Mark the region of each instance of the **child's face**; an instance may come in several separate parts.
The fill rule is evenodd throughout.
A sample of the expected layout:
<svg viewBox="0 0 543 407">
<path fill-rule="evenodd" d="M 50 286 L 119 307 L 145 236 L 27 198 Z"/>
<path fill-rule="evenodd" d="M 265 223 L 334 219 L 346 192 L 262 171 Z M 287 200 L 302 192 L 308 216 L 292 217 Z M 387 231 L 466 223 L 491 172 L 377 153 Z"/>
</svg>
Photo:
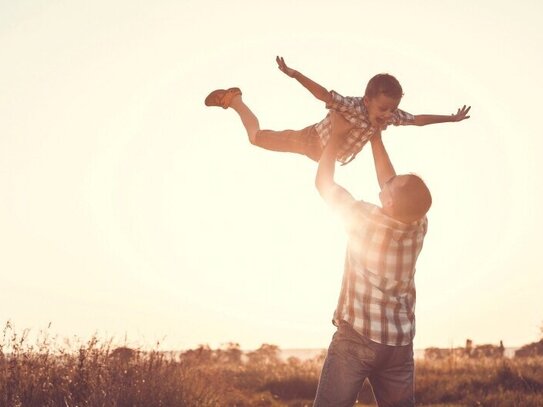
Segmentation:
<svg viewBox="0 0 543 407">
<path fill-rule="evenodd" d="M 387 126 L 387 122 L 391 116 L 398 108 L 401 98 L 392 98 L 381 93 L 373 98 L 364 97 L 363 101 L 368 113 L 368 117 L 371 125 L 378 129 L 384 130 Z"/>
</svg>

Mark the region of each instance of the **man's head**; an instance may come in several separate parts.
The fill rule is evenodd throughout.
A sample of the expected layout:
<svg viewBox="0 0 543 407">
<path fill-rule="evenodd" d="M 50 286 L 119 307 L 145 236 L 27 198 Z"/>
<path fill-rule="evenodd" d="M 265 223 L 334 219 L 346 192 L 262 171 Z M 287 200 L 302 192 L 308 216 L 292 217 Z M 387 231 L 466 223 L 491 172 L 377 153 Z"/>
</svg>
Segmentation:
<svg viewBox="0 0 543 407">
<path fill-rule="evenodd" d="M 395 110 L 397 109 L 403 95 L 403 91 L 399 82 L 394 76 L 387 74 L 379 74 L 371 78 L 367 85 L 363 101 L 368 113 L 369 120 L 372 126 L 382 129 L 386 128 L 386 123 Z"/>
<path fill-rule="evenodd" d="M 432 203 L 432 198 L 429 190 L 421 178 L 413 174 L 406 174 L 404 175 L 398 175 L 393 177 L 384 184 L 379 195 L 384 213 L 393 218 L 401 221 L 405 223 L 409 223 L 421 219 L 428 211 Z"/>
</svg>

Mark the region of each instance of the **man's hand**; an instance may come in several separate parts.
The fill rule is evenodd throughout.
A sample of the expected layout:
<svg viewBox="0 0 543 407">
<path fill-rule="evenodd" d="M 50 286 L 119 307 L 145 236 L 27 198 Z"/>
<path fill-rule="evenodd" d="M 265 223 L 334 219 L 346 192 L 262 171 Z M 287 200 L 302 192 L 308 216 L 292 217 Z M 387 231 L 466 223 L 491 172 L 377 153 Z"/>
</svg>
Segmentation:
<svg viewBox="0 0 543 407">
<path fill-rule="evenodd" d="M 451 116 L 452 122 L 458 122 L 469 118 L 471 117 L 467 115 L 471 108 L 471 106 L 468 107 L 467 108 L 465 104 L 463 107 L 458 109 L 456 114 L 452 114 Z"/>
<path fill-rule="evenodd" d="M 331 130 L 331 134 L 328 143 L 333 143 L 335 147 L 339 146 L 349 132 L 353 127 L 353 125 L 339 113 L 334 111 L 330 111 Z"/>
<path fill-rule="evenodd" d="M 379 141 L 382 139 L 382 130 L 380 129 L 376 129 L 376 130 L 372 136 L 370 140 L 370 143 L 374 141 L 378 142 Z"/>
<path fill-rule="evenodd" d="M 276 56 L 276 60 L 279 69 L 288 76 L 293 78 L 296 72 L 295 70 L 287 66 L 285 62 L 283 57 Z"/>
<path fill-rule="evenodd" d="M 318 191 L 325 201 L 333 207 L 338 207 L 338 203 L 351 202 L 355 200 L 349 192 L 335 182 L 334 178 L 337 152 L 341 143 L 344 141 L 346 134 L 354 127 L 342 115 L 334 111 L 330 111 L 331 129 L 331 134 L 319 161 L 315 182 Z"/>
</svg>

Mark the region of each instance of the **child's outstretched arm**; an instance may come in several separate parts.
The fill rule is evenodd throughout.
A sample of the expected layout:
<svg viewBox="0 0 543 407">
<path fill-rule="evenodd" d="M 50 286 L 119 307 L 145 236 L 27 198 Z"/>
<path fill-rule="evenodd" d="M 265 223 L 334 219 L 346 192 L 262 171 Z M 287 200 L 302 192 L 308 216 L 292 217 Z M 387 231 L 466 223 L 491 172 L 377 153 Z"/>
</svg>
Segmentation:
<svg viewBox="0 0 543 407">
<path fill-rule="evenodd" d="M 276 56 L 276 61 L 280 70 L 288 76 L 294 78 L 308 90 L 318 99 L 322 101 L 327 104 L 332 101 L 332 97 L 329 91 L 325 88 L 319 84 L 308 78 L 299 72 L 287 66 L 283 58 L 283 57 Z"/>
<path fill-rule="evenodd" d="M 414 118 L 413 124 L 419 126 L 424 126 L 430 124 L 442 123 L 449 122 L 458 122 L 469 118 L 470 116 L 468 114 L 472 106 L 467 107 L 464 105 L 463 107 L 458 109 L 456 114 L 446 115 L 415 115 Z"/>
</svg>

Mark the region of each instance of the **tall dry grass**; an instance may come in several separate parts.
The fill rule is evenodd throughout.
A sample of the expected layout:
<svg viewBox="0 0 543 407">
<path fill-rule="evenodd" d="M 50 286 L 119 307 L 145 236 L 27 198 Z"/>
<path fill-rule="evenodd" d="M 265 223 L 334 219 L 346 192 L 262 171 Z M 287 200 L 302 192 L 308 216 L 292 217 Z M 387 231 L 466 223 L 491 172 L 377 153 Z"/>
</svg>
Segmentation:
<svg viewBox="0 0 543 407">
<path fill-rule="evenodd" d="M 487 358 L 475 359 L 463 358 L 457 359 L 453 358 L 437 361 L 431 361 L 421 360 L 416 363 L 416 399 L 420 404 L 441 403 L 456 403 L 468 406 L 484 406 L 539 407 L 543 406 L 543 357 L 533 357 L 531 358 Z"/>
<path fill-rule="evenodd" d="M 0 407 L 25 406 L 104 406 L 108 407 L 171 406 L 206 407 L 210 406 L 241 407 L 296 407 L 311 406 L 324 356 L 302 361 L 294 358 L 284 361 L 279 358 L 279 347 L 264 344 L 260 349 L 246 353 L 242 352 L 237 344 L 228 344 L 217 350 L 204 346 L 178 354 L 169 354 L 158 349 L 147 351 L 113 347 L 111 339 L 105 341 L 95 337 L 85 341 L 77 339 L 59 341 L 42 331 L 33 342 L 29 340 L 28 331 L 17 332 L 8 321 L 3 330 L 0 345 Z M 539 358 L 505 359 L 418 361 L 416 365 L 416 396 L 418 405 L 481 406 L 543 406 L 543 360 Z M 368 405 L 374 404 L 371 391 L 366 383 L 360 394 L 360 401 Z"/>
<path fill-rule="evenodd" d="M 77 340 L 65 340 L 60 344 L 45 333 L 40 335 L 36 343 L 28 343 L 28 330 L 18 334 L 8 322 L 4 328 L 0 349 L 0 406 L 185 406 L 218 406 L 224 390 L 219 382 L 210 387 L 208 378 L 172 359 L 161 351 L 135 352 L 131 358 L 116 357 L 109 341 L 102 341 L 94 337 L 85 342 Z"/>
</svg>

